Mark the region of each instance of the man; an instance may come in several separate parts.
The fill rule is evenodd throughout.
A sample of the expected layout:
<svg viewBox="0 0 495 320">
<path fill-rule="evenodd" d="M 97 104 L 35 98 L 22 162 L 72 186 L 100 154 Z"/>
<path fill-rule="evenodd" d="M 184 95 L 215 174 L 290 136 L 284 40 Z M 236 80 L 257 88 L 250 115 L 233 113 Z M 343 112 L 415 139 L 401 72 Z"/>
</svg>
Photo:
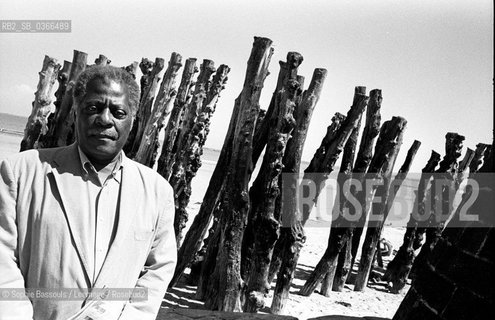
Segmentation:
<svg viewBox="0 0 495 320">
<path fill-rule="evenodd" d="M 95 311 L 113 310 L 114 314 L 104 319 L 155 319 L 176 263 L 176 249 L 173 228 L 174 204 L 172 187 L 154 171 L 127 158 L 122 150 L 130 131 L 139 100 L 138 85 L 126 71 L 110 66 L 93 66 L 85 70 L 76 81 L 74 92 L 74 106 L 76 113 L 76 143 L 67 147 L 26 151 L 0 162 L 0 304 L 0 319 L 67 319 L 95 301 L 99 301 Z M 55 289 L 87 289 L 107 291 L 99 297 L 89 296 L 86 300 L 69 299 L 65 296 L 52 298 L 28 298 L 5 301 L 15 291 L 7 288 L 23 288 L 45 292 Z M 147 300 L 140 296 L 111 301 L 113 288 L 144 288 L 148 290 Z"/>
</svg>

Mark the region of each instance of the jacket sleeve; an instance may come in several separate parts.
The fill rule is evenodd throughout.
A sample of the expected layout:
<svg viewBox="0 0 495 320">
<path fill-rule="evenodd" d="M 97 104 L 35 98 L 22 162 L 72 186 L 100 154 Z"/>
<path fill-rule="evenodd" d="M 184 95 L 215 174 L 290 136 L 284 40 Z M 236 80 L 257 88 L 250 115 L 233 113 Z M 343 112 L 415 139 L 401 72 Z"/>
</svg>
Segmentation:
<svg viewBox="0 0 495 320">
<path fill-rule="evenodd" d="M 21 319 L 33 319 L 33 308 L 31 302 L 27 297 L 21 298 L 15 298 L 14 295 L 18 296 L 23 293 L 25 282 L 19 267 L 18 254 L 18 238 L 16 218 L 17 181 L 16 181 L 10 164 L 7 160 L 0 161 L 0 276 L 0 319 L 8 320 Z"/>
<path fill-rule="evenodd" d="M 155 320 L 162 301 L 174 272 L 177 259 L 177 251 L 175 235 L 173 225 L 175 210 L 173 190 L 167 181 L 166 186 L 165 201 L 158 199 L 158 201 L 163 201 L 162 209 L 159 215 L 155 237 L 146 261 L 143 272 L 136 283 L 136 288 L 143 288 L 148 290 L 148 299 L 139 301 L 131 299 L 125 306 L 119 319 L 124 320 L 138 319 L 142 320 L 147 319 Z"/>
</svg>

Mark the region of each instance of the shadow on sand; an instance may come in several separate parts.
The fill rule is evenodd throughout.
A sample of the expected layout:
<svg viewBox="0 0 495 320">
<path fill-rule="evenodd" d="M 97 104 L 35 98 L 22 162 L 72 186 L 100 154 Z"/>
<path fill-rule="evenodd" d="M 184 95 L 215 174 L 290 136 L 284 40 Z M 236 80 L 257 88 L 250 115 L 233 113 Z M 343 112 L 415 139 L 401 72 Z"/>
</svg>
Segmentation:
<svg viewBox="0 0 495 320">
<path fill-rule="evenodd" d="M 195 295 L 196 287 L 185 285 L 184 282 L 180 282 L 180 284 L 178 287 L 170 288 L 167 292 L 163 301 L 160 307 L 171 308 L 183 308 L 200 309 L 204 309 L 203 302 L 196 300 Z"/>
</svg>

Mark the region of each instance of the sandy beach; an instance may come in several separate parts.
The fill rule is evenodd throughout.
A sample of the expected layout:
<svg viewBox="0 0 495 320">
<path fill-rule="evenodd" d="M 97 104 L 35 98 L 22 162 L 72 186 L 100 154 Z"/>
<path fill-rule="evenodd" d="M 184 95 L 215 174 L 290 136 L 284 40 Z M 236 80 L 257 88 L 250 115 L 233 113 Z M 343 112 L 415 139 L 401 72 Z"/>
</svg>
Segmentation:
<svg viewBox="0 0 495 320">
<path fill-rule="evenodd" d="M 375 317 L 381 319 L 391 319 L 395 313 L 410 286 L 409 284 L 401 294 L 388 293 L 384 283 L 371 284 L 362 292 L 353 292 L 353 285 L 345 285 L 343 292 L 332 292 L 328 298 L 319 293 L 319 287 L 311 296 L 307 297 L 297 294 L 318 262 L 326 248 L 329 231 L 328 222 L 309 221 L 310 226 L 305 229 L 307 238 L 305 245 L 302 250 L 295 276 L 290 292 L 290 296 L 283 314 L 296 317 L 300 319 L 308 319 L 325 316 Z M 187 286 L 187 275 L 184 275 L 179 282 L 178 286 L 172 289 L 167 293 L 164 306 L 174 308 L 190 308 L 203 309 L 203 303 L 194 298 L 196 286 Z M 383 236 L 393 244 L 395 249 L 402 243 L 403 229 L 395 228 L 384 228 Z M 271 306 L 272 290 L 266 301 L 267 306 Z M 200 207 L 192 205 L 189 212 L 196 212 Z M 392 257 L 384 257 L 384 265 L 388 264 Z M 265 307 L 261 312 L 269 314 L 269 308 Z M 381 273 L 383 269 L 376 270 Z M 274 281 L 272 287 L 276 286 Z M 356 270 L 357 264 L 353 269 Z"/>
<path fill-rule="evenodd" d="M 305 297 L 297 294 L 303 285 L 325 250 L 330 229 L 330 222 L 319 219 L 313 214 L 306 230 L 307 240 L 302 250 L 298 266 L 291 290 L 291 294 L 284 313 L 302 319 L 306 319 L 331 315 L 361 317 L 375 317 L 391 319 L 408 289 L 409 284 L 401 294 L 394 294 L 388 293 L 383 283 L 371 284 L 362 292 L 353 292 L 353 285 L 346 285 L 343 292 L 332 292 L 328 298 L 316 292 L 309 297 Z M 218 157 L 218 151 L 206 149 L 202 160 L 203 164 L 193 182 L 192 186 L 193 190 L 188 209 L 190 215 L 188 228 L 199 208 Z M 188 275 L 184 275 L 178 285 L 167 293 L 163 306 L 173 308 L 190 308 L 203 309 L 203 303 L 194 299 L 195 287 L 186 285 Z M 12 134 L 0 132 L 0 160 L 18 151 L 23 136 L 17 134 Z M 396 251 L 401 244 L 404 228 L 385 227 L 382 236 L 392 243 Z M 392 257 L 384 257 L 385 266 L 390 261 Z M 267 300 L 267 305 L 271 305 L 271 295 Z M 261 312 L 268 313 L 269 309 L 265 307 Z"/>
</svg>

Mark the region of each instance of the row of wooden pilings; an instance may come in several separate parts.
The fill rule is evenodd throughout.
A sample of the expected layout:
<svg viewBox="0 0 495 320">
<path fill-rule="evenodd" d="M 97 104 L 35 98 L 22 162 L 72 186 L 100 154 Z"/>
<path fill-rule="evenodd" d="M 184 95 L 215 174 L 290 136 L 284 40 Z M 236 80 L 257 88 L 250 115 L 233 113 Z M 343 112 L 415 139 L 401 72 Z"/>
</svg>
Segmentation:
<svg viewBox="0 0 495 320">
<path fill-rule="evenodd" d="M 310 200 L 313 205 L 300 207 L 296 201 L 300 186 L 296 179 L 288 184 L 282 181 L 285 174 L 298 175 L 301 171 L 301 156 L 312 114 L 320 95 L 327 73 L 323 68 L 315 69 L 308 87 L 304 90 L 305 78 L 297 72 L 303 60 L 302 54 L 289 51 L 286 61 L 281 61 L 276 87 L 267 110 L 261 109 L 259 102 L 273 52 L 272 41 L 266 38 L 255 37 L 246 72 L 243 88 L 235 101 L 230 122 L 219 158 L 200 207 L 188 232 L 182 236 L 188 216 L 187 207 L 191 193 L 191 182 L 201 165 L 200 159 L 218 99 L 225 86 L 230 68 L 223 64 L 216 70 L 213 61 L 205 59 L 198 70 L 195 58 L 188 58 L 183 65 L 180 54 L 173 52 L 161 80 L 159 76 L 165 67 L 164 59 L 156 58 L 155 62 L 145 59 L 123 68 L 136 77 L 138 65 L 142 74 L 140 103 L 132 131 L 124 150 L 129 157 L 152 168 L 157 160 L 157 170 L 174 188 L 176 199 L 176 215 L 174 225 L 179 249 L 178 264 L 170 286 L 175 286 L 187 267 L 192 266 L 190 278 L 197 280 L 197 298 L 205 301 L 205 306 L 211 310 L 256 312 L 263 308 L 272 280 L 277 279 L 270 311 L 275 314 L 283 313 L 300 253 L 305 241 L 304 226 L 322 190 L 318 188 Z M 373 214 L 379 218 L 369 222 L 366 229 L 366 214 L 351 224 L 343 213 L 352 207 L 341 192 L 338 196 L 337 219 L 332 223 L 327 249 L 299 293 L 309 297 L 321 283 L 321 293 L 328 296 L 331 291 L 342 291 L 354 265 L 362 235 L 366 231 L 354 284 L 354 291 L 362 291 L 366 286 L 376 258 L 380 262 L 379 243 L 383 227 L 399 189 L 421 144 L 416 140 L 407 152 L 406 159 L 392 180 L 392 175 L 408 121 L 398 116 L 381 123 L 382 90 L 371 90 L 367 96 L 365 87 L 357 86 L 348 114 L 336 113 L 310 163 L 301 174 L 319 186 L 335 168 L 338 159 L 342 155 L 337 184 L 342 186 L 351 178 L 363 183 L 369 180 L 382 182 L 369 190 L 349 190 L 363 208 L 370 204 Z M 54 58 L 45 57 L 31 115 L 27 124 L 21 150 L 68 145 L 74 141 L 73 87 L 78 75 L 87 67 L 87 54 L 75 50 L 73 60 L 60 66 Z M 458 190 L 467 169 L 472 175 L 482 167 L 484 157 L 491 156 L 491 145 L 479 143 L 474 151 L 468 148 L 463 160 L 459 163 L 464 137 L 456 133 L 446 133 L 445 157 L 434 151 L 422 172 L 416 196 L 417 210 L 424 212 L 428 197 L 442 197 L 431 192 L 431 184 L 440 177 L 450 182 L 442 190 L 442 194 Z M 431 219 L 421 225 L 411 217 L 401 246 L 381 280 L 388 282 L 390 291 L 396 293 L 403 289 L 409 277 L 417 278 L 428 263 L 445 227 Z M 452 198 L 444 198 L 443 214 L 455 216 Z M 58 83 L 54 112 L 51 106 L 51 92 L 56 79 Z M 111 62 L 101 54 L 94 64 L 105 65 Z M 166 134 L 160 150 L 158 135 L 162 128 Z M 260 171 L 249 187 L 253 171 L 257 163 Z M 178 71 L 183 66 L 182 78 L 177 86 Z M 285 193 L 282 213 L 281 187 Z M 359 148 L 358 143 L 362 124 L 363 128 Z M 421 251 L 416 259 L 415 250 Z"/>
</svg>

